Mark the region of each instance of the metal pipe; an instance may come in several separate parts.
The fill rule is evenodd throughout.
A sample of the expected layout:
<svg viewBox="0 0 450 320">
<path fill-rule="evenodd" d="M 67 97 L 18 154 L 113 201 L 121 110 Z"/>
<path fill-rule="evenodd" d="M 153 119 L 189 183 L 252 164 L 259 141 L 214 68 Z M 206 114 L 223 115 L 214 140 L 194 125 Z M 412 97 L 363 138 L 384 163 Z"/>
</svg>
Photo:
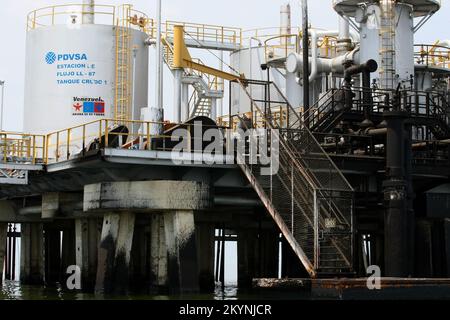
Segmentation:
<svg viewBox="0 0 450 320">
<path fill-rule="evenodd" d="M 181 119 L 183 123 L 189 119 L 189 89 L 188 84 L 182 83 L 182 100 Z"/>
<path fill-rule="evenodd" d="M 162 26 L 161 15 L 162 7 L 161 0 L 157 0 L 157 23 L 156 46 L 156 76 L 155 85 L 156 83 L 155 92 L 155 108 L 159 109 L 163 109 L 163 97 L 162 93 L 163 87 L 163 58 L 161 41 L 162 35 Z M 160 119 L 161 121 L 164 119 Z"/>
<path fill-rule="evenodd" d="M 303 108 L 305 120 L 309 118 L 309 106 L 310 102 L 309 91 L 309 41 L 308 11 L 307 0 L 302 0 L 302 27 L 303 33 L 302 37 L 303 63 L 303 100 L 304 104 Z M 305 123 L 306 126 L 309 127 L 309 123 Z"/>
<path fill-rule="evenodd" d="M 85 24 L 94 24 L 95 22 L 95 0 L 83 0 L 82 11 L 82 23 Z"/>
<path fill-rule="evenodd" d="M 176 69 L 173 71 L 174 77 L 174 121 L 177 123 L 181 123 L 182 95 L 182 83 L 183 69 Z"/>
<path fill-rule="evenodd" d="M 1 101 L 0 118 L 0 131 L 3 131 L 3 126 L 4 108 L 4 91 L 5 81 L 0 81 L 0 85 L 2 86 L 2 94 Z"/>
<path fill-rule="evenodd" d="M 291 8 L 289 2 L 288 4 L 282 5 L 280 9 L 280 35 L 290 35 L 291 33 Z M 283 45 L 292 43 L 291 42 L 291 38 L 289 37 L 282 37 L 281 40 L 281 44 Z"/>
</svg>

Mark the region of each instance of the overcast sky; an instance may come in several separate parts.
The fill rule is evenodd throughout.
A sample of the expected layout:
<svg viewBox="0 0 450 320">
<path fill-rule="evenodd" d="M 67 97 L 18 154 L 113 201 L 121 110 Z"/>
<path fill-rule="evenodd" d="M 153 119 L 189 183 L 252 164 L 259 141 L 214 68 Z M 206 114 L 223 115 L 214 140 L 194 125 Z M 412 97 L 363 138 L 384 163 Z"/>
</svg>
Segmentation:
<svg viewBox="0 0 450 320">
<path fill-rule="evenodd" d="M 0 38 L 3 44 L 0 51 L 0 80 L 6 80 L 5 95 L 5 112 L 4 129 L 18 131 L 22 129 L 24 82 L 25 42 L 26 30 L 25 26 L 27 13 L 34 9 L 50 5 L 61 4 L 72 4 L 78 1 L 70 0 L 61 0 L 57 1 L 45 0 L 1 0 L 2 5 L 0 11 Z M 279 9 L 280 5 L 287 2 L 291 2 L 293 26 L 300 24 L 299 0 L 221 0 L 163 0 L 163 19 L 241 27 L 245 29 L 265 27 L 275 27 L 279 25 Z M 442 0 L 443 7 L 416 35 L 416 43 L 432 43 L 438 39 L 450 39 L 450 0 Z M 311 22 L 313 26 L 328 29 L 337 29 L 337 17 L 332 9 L 330 0 L 309 0 Z M 154 16 L 156 0 L 127 0 L 126 2 L 135 5 L 135 8 Z M 122 1 L 108 1 L 98 0 L 98 4 L 113 4 L 120 5 Z M 153 101 L 153 91 L 151 86 L 149 101 Z M 170 74 L 166 77 L 170 82 Z M 165 87 L 170 89 L 170 84 Z M 165 94 L 170 97 L 170 92 Z"/>
</svg>

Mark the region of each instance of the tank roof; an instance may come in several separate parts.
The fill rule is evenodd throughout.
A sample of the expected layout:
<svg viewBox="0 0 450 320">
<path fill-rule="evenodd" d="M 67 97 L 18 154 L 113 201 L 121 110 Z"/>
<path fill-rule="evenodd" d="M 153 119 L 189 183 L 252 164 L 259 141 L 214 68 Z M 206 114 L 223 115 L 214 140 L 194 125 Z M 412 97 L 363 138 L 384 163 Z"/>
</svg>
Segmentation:
<svg viewBox="0 0 450 320">
<path fill-rule="evenodd" d="M 441 4 L 440 0 L 398 0 L 399 3 L 403 3 L 411 5 L 414 7 L 414 16 L 417 17 L 424 16 L 431 13 L 437 12 L 440 8 Z M 377 3 L 380 1 L 378 0 L 333 0 L 333 7 L 338 13 L 343 14 L 347 16 L 354 17 L 357 8 L 359 8 L 361 4 L 365 3 L 368 4 Z"/>
</svg>

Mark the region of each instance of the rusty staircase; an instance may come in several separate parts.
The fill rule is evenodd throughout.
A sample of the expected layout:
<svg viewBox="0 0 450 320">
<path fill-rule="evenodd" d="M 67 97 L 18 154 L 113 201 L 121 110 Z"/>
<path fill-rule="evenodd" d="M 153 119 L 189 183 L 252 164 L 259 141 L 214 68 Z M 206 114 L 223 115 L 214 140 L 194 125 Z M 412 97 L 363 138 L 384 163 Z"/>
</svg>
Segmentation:
<svg viewBox="0 0 450 320">
<path fill-rule="evenodd" d="M 264 92 L 279 92 L 277 100 L 283 99 L 289 110 L 290 122 L 282 128 L 272 119 L 270 101 L 251 96 L 248 89 L 249 83 L 241 86 L 252 105 L 261 115 L 269 129 L 268 134 L 277 145 L 268 145 L 268 151 L 271 156 L 270 166 L 264 168 L 271 171 L 269 175 L 262 174 L 262 165 L 250 163 L 251 154 L 238 154 L 240 166 L 245 175 L 305 268 L 312 277 L 324 275 L 348 274 L 353 272 L 353 223 L 352 218 L 353 206 L 353 190 L 348 182 L 311 133 L 303 124 L 301 118 L 289 104 L 279 89 L 272 83 L 266 83 Z"/>
</svg>

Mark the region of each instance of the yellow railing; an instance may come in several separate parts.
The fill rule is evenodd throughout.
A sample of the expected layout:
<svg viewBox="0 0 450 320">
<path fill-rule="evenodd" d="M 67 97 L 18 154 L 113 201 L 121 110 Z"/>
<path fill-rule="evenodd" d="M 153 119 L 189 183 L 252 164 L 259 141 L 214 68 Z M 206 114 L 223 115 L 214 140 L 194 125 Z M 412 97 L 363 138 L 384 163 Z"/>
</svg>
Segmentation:
<svg viewBox="0 0 450 320">
<path fill-rule="evenodd" d="M 63 5 L 55 5 L 37 9 L 30 12 L 27 16 L 27 31 L 55 25 L 63 25 L 82 24 L 83 15 L 93 14 L 95 17 L 95 23 L 100 24 L 116 26 L 117 22 L 118 14 L 122 6 L 107 5 L 95 4 L 91 10 L 90 5 L 86 4 L 67 4 Z M 129 18 L 129 27 L 143 31 L 149 30 L 153 22 L 146 14 L 140 11 L 132 9 L 130 5 L 128 20 Z"/>
<path fill-rule="evenodd" d="M 436 44 L 432 45 L 420 44 L 415 46 L 415 58 L 417 63 L 422 64 L 429 66 L 450 69 L 450 47 L 443 46 Z"/>
<path fill-rule="evenodd" d="M 0 151 L 1 161 L 4 163 L 19 163 L 38 164 L 43 162 L 45 152 L 46 140 L 45 135 L 36 135 L 8 132 L 0 132 Z"/>
<path fill-rule="evenodd" d="M 206 24 L 190 23 L 174 21 L 166 21 L 163 25 L 163 35 L 166 39 L 173 38 L 174 32 L 174 26 L 180 25 L 184 27 L 186 38 L 201 42 L 213 42 L 223 44 L 229 44 L 239 46 L 242 44 L 242 29 L 238 28 Z M 150 35 L 156 35 L 156 31 L 153 27 Z"/>
</svg>

